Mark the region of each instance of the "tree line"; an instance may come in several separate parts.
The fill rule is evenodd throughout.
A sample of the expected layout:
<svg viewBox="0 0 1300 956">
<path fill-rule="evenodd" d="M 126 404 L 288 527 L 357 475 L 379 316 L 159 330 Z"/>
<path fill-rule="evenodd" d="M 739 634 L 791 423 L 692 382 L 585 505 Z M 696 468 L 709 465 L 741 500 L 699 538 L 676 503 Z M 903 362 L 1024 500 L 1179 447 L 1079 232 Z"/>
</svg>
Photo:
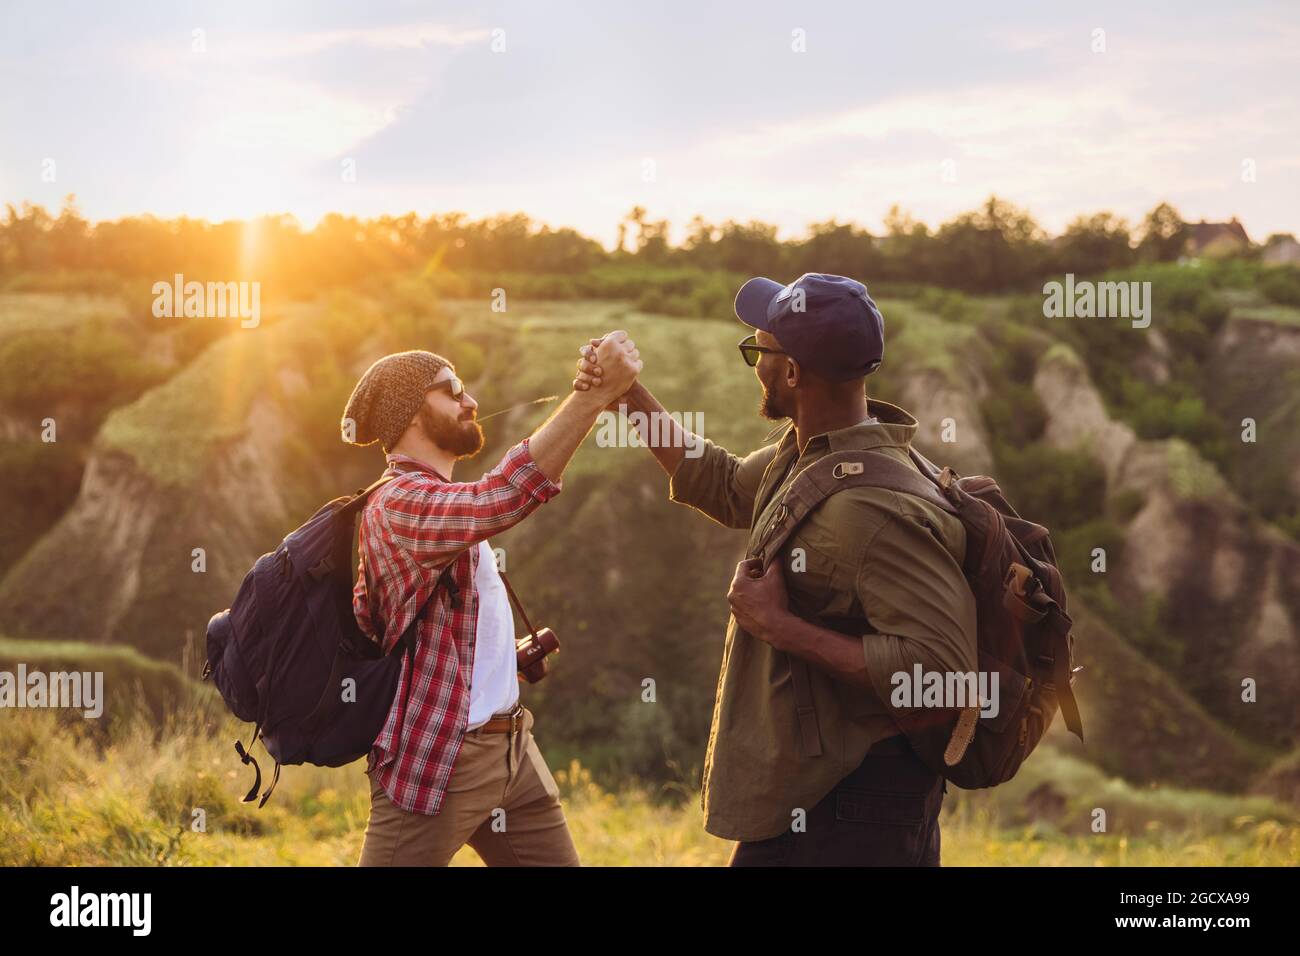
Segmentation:
<svg viewBox="0 0 1300 956">
<path fill-rule="evenodd" d="M 875 281 L 931 284 L 975 292 L 1027 289 L 1046 276 L 1069 272 L 1085 275 L 1147 262 L 1173 261 L 1184 252 L 1188 231 L 1178 211 L 1165 202 L 1156 206 L 1136 226 L 1107 211 L 1078 217 L 1058 236 L 1049 236 L 1029 213 L 997 197 L 932 229 L 895 205 L 878 236 L 854 224 L 833 219 L 811 225 L 804 236 L 781 240 L 776 225 L 756 221 L 711 223 L 698 215 L 688 224 L 683 242 L 671 244 L 668 221 L 649 219 L 641 206 L 630 211 L 619 225 L 617 246 L 612 250 L 570 228 L 550 228 L 519 212 L 475 220 L 462 213 L 387 215 L 364 219 L 332 213 L 307 230 L 288 214 L 217 223 L 189 218 L 162 219 L 147 215 L 94 223 L 85 220 L 70 195 L 57 215 L 31 203 L 9 204 L 0 228 L 0 283 L 12 284 L 22 276 L 61 273 L 156 279 L 179 272 L 196 279 L 248 278 L 255 260 L 256 277 L 293 294 L 423 269 L 461 273 L 513 272 L 573 276 L 607 265 L 671 267 L 791 278 L 806 271 L 841 273 Z"/>
</svg>

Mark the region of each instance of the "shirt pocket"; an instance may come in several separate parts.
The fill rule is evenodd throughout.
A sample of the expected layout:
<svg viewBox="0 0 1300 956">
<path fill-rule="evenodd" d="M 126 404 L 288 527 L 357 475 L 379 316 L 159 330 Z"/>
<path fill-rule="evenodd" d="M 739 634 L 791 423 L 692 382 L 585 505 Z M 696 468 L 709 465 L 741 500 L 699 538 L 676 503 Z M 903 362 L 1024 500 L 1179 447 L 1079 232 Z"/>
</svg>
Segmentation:
<svg viewBox="0 0 1300 956">
<path fill-rule="evenodd" d="M 792 610 L 807 619 L 844 616 L 850 614 L 854 599 L 854 576 L 851 568 L 837 561 L 833 555 L 803 536 L 796 536 L 782 555 L 786 582 Z"/>
</svg>

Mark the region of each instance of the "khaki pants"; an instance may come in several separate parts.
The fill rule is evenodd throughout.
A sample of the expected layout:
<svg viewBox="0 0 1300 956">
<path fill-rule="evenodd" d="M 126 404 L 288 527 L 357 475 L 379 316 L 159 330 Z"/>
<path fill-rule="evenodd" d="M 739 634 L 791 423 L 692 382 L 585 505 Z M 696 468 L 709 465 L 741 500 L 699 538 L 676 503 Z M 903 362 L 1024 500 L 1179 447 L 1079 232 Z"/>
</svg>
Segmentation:
<svg viewBox="0 0 1300 956">
<path fill-rule="evenodd" d="M 559 800 L 557 786 L 531 734 L 533 715 L 526 708 L 516 733 L 467 732 L 439 812 L 432 816 L 408 812 L 393 804 L 376 781 L 371 779 L 371 809 L 359 866 L 446 866 L 461 847 L 469 843 L 488 866 L 576 866 L 580 863 Z"/>
</svg>

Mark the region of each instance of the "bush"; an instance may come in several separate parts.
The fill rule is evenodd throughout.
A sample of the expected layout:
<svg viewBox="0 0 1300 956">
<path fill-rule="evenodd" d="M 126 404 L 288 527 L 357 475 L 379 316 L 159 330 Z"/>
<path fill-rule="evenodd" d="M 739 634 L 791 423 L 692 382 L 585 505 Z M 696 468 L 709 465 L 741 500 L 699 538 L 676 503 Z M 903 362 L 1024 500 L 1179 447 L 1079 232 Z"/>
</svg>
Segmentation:
<svg viewBox="0 0 1300 956">
<path fill-rule="evenodd" d="M 1300 306 L 1300 270 L 1292 267 L 1280 267 L 1264 270 L 1258 283 L 1259 290 L 1272 302 L 1284 305 Z"/>
<path fill-rule="evenodd" d="M 996 448 L 999 482 L 1019 514 L 1028 520 L 1043 524 L 1057 533 L 1102 517 L 1106 491 L 1105 472 L 1086 450 L 1059 450 L 1043 445 L 1032 445 L 1023 449 L 1001 443 Z"/>
<path fill-rule="evenodd" d="M 972 322 L 979 316 L 979 307 L 975 301 L 959 291 L 943 289 L 931 286 L 922 287 L 916 298 L 916 304 L 921 308 L 950 321 L 959 322 Z"/>
<path fill-rule="evenodd" d="M 990 393 L 982 405 L 983 418 L 990 431 L 992 440 L 1010 447 L 1022 447 L 1040 438 L 1046 426 L 1047 413 L 1038 395 L 1031 385 L 1008 381 L 995 391 Z"/>
<path fill-rule="evenodd" d="M 47 443 L 32 439 L 15 441 L 0 440 L 0 487 L 4 488 L 7 501 L 13 505 L 0 511 L 0 578 L 46 530 L 52 527 L 76 499 L 83 469 L 80 450 L 74 444 L 66 441 Z"/>
<path fill-rule="evenodd" d="M 667 298 L 661 289 L 650 288 L 642 292 L 636 301 L 636 306 L 639 311 L 655 314 L 664 314 Z"/>
<path fill-rule="evenodd" d="M 1094 549 L 1101 548 L 1105 551 L 1106 572 L 1110 573 L 1120 564 L 1125 540 L 1124 530 L 1113 522 L 1103 519 L 1096 519 L 1053 535 L 1053 542 L 1056 552 L 1059 566 L 1068 588 L 1086 590 L 1100 585 L 1105 579 L 1103 575 L 1092 570 Z"/>
<path fill-rule="evenodd" d="M 95 321 L 79 329 L 75 336 L 56 330 L 35 330 L 22 332 L 0 340 L 0 404 L 20 414 L 40 418 L 54 413 L 56 404 L 74 403 L 84 410 L 83 429 L 91 430 L 111 409 L 130 400 L 162 380 L 165 372 L 155 363 L 141 356 L 138 345 L 103 322 Z"/>
<path fill-rule="evenodd" d="M 89 293 L 105 295 L 116 295 L 122 286 L 122 278 L 112 272 L 101 270 L 58 270 L 51 272 L 31 272 L 12 275 L 2 285 L 7 292 L 74 293 Z"/>
<path fill-rule="evenodd" d="M 1146 501 L 1145 495 L 1137 489 L 1127 489 L 1116 494 L 1112 502 L 1112 511 L 1116 519 L 1121 522 L 1127 522 L 1137 515 L 1145 505 Z"/>
</svg>

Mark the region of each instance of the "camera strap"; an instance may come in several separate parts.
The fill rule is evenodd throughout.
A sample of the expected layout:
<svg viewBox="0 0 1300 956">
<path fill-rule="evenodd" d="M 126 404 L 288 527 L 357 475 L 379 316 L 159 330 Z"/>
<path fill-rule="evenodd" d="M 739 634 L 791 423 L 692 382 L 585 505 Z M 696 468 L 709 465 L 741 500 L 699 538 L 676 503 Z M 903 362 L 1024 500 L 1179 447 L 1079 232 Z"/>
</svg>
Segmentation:
<svg viewBox="0 0 1300 956">
<path fill-rule="evenodd" d="M 505 570 L 499 570 L 499 575 L 505 586 L 509 599 L 522 618 L 528 630 L 529 637 L 536 636 L 536 631 L 509 581 Z"/>
</svg>

